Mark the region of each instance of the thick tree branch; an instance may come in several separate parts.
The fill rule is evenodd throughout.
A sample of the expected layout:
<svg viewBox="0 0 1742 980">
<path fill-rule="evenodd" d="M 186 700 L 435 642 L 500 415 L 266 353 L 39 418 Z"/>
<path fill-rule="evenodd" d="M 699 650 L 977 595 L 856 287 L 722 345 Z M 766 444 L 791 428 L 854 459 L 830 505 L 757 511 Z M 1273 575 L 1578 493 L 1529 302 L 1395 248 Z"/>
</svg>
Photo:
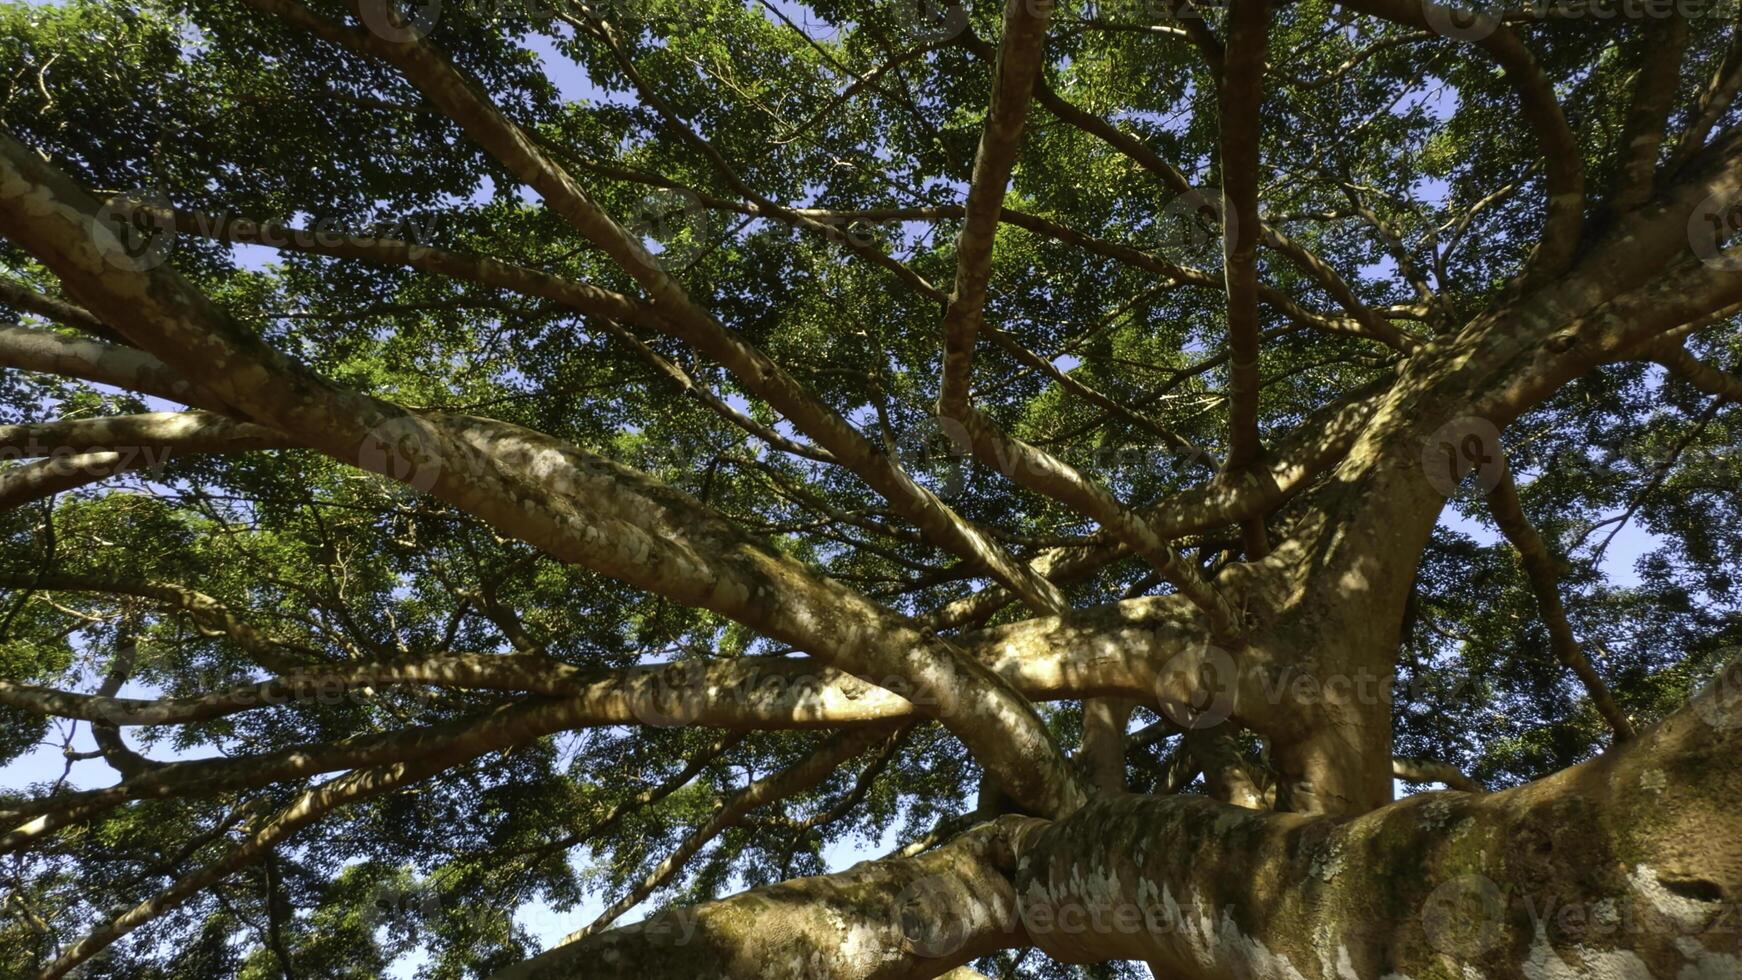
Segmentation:
<svg viewBox="0 0 1742 980">
<path fill-rule="evenodd" d="M 1009 0 L 1004 9 L 1003 34 L 994 63 L 993 93 L 977 150 L 961 228 L 956 241 L 956 272 L 954 286 L 943 320 L 944 356 L 939 413 L 955 417 L 968 407 L 973 350 L 984 311 L 991 272 L 992 255 L 1002 204 L 1019 149 L 1028 108 L 1043 62 L 1043 47 L 1052 5 Z"/>
<path fill-rule="evenodd" d="M 1220 148 L 1224 199 L 1224 256 L 1229 362 L 1229 449 L 1226 467 L 1237 472 L 1251 465 L 1260 452 L 1258 416 L 1259 388 L 1259 333 L 1257 287 L 1257 257 L 1260 234 L 1259 205 L 1261 123 L 1260 119 L 1269 21 L 1268 0 L 1233 0 L 1230 10 L 1228 42 L 1221 82 Z M 1246 553 L 1252 560 L 1262 559 L 1269 551 L 1263 519 L 1254 518 L 1241 522 Z"/>
<path fill-rule="evenodd" d="M 1742 377 L 1713 367 L 1698 359 L 1679 342 L 1670 341 L 1653 345 L 1647 350 L 1649 358 L 1665 367 L 1670 373 L 1706 393 L 1733 402 L 1742 400 Z"/>
<path fill-rule="evenodd" d="M 1006 869 L 1014 870 L 1013 839 L 1041 822 L 1019 817 L 1006 817 L 974 829 L 920 856 L 867 862 L 832 876 L 798 879 L 689 909 L 673 909 L 635 925 L 599 933 L 555 948 L 496 974 L 492 980 L 565 980 L 581 973 L 604 980 L 662 976 L 748 978 L 816 975 L 838 980 L 925 980 L 962 975 L 952 970 L 971 960 L 1011 945 L 1017 901 Z"/>
<path fill-rule="evenodd" d="M 1673 107 L 1679 86 L 1681 68 L 1690 30 L 1686 15 L 1677 9 L 1666 18 L 1651 20 L 1641 30 L 1638 40 L 1641 66 L 1633 87 L 1633 94 L 1620 144 L 1616 183 L 1607 205 L 1612 212 L 1627 212 L 1643 204 L 1652 197 L 1669 113 Z"/>
<path fill-rule="evenodd" d="M 1663 168 L 1666 177 L 1675 175 L 1699 154 L 1716 124 L 1729 109 L 1742 89 L 1742 11 L 1738 11 L 1736 22 L 1732 27 L 1731 41 L 1713 75 L 1699 96 L 1692 116 Z"/>
<path fill-rule="evenodd" d="M 0 365 L 40 373 L 76 378 L 170 400 L 211 411 L 227 411 L 221 400 L 207 393 L 156 357 L 132 348 L 90 339 L 76 339 L 47 331 L 0 323 Z"/>
<path fill-rule="evenodd" d="M 1465 774 L 1454 766 L 1437 761 L 1396 758 L 1393 762 L 1393 774 L 1395 778 L 1418 783 L 1439 782 L 1454 790 L 1471 793 L 1483 793 L 1488 791 L 1486 786 Z"/>
<path fill-rule="evenodd" d="M 921 857 L 866 862 L 840 874 L 790 881 L 558 947 L 497 975 L 504 980 L 570 976 L 582 964 L 601 980 L 667 975 L 761 978 L 769 968 L 815 964 L 839 978 L 923 978 L 997 949 L 1034 946 L 1062 963 L 1139 959 L 1180 980 L 1211 980 L 1232 974 L 1310 980 L 1436 975 L 1448 958 L 1493 979 L 1569 976 L 1671 976 L 1689 968 L 1723 976 L 1742 968 L 1726 924 L 1730 896 L 1742 890 L 1733 847 L 1686 847 L 1687 840 L 1734 840 L 1739 817 L 1727 803 L 1742 786 L 1735 757 L 1742 744 L 1742 664 L 1733 664 L 1706 694 L 1626 747 L 1537 782 L 1498 793 L 1422 793 L 1351 820 L 1245 809 L 1198 796 L 1104 796 L 1056 823 L 1006 816 Z M 1545 921 L 1540 907 L 1549 896 L 1562 905 L 1632 916 L 1623 930 L 1587 919 Z M 851 956 L 839 938 L 843 930 L 856 939 Z"/>
<path fill-rule="evenodd" d="M 253 5 L 321 36 L 391 63 L 475 141 L 542 197 L 551 207 L 646 289 L 668 330 L 718 362 L 878 492 L 939 545 L 964 558 L 984 564 L 992 574 L 1041 608 L 1060 608 L 1061 602 L 1051 586 L 922 488 L 840 416 L 797 383 L 786 372 L 698 307 L 637 240 L 611 219 L 571 177 L 423 41 L 397 43 L 325 22 L 290 0 L 248 0 Z"/>
<path fill-rule="evenodd" d="M 175 455 L 240 451 L 290 447 L 288 440 L 269 429 L 205 412 L 162 412 L 80 419 L 58 422 L 0 426 L 0 453 L 14 457 L 59 456 L 71 453 L 111 451 L 145 454 L 145 461 L 135 465 L 158 466 Z"/>
<path fill-rule="evenodd" d="M 33 313 L 51 321 L 75 328 L 100 339 L 110 341 L 115 339 L 115 333 L 88 311 L 68 302 L 48 296 L 8 279 L 0 278 L 0 302 L 22 311 Z"/>
<path fill-rule="evenodd" d="M 1068 763 L 1029 704 L 995 677 L 863 596 L 764 549 L 694 500 L 623 467 L 542 435 L 503 423 L 434 413 L 414 415 L 397 406 L 334 387 L 268 347 L 168 269 L 121 269 L 101 256 L 90 236 L 96 203 L 18 142 L 0 136 L 0 232 L 31 249 L 89 309 L 127 321 L 129 338 L 173 364 L 212 378 L 208 386 L 253 418 L 339 460 L 370 462 L 399 480 L 413 480 L 448 502 L 561 558 L 695 607 L 712 609 L 801 649 L 880 678 L 897 676 L 962 699 L 942 714 L 986 766 L 999 771 L 1037 812 L 1060 813 L 1082 799 Z M 465 84 L 420 47 L 407 61 L 436 92 L 470 112 L 479 132 L 533 167 L 550 200 L 560 198 L 576 221 L 624 253 L 646 255 L 557 170 L 543 174 L 534 150 L 492 108 L 477 105 Z M 693 307 L 662 272 L 644 270 L 646 284 L 723 339 L 725 332 Z M 997 565 L 1002 551 L 988 542 L 986 555 Z"/>
<path fill-rule="evenodd" d="M 107 451 L 57 456 L 0 469 L 0 512 L 9 511 L 48 497 L 103 481 L 146 463 L 141 455 Z"/>
</svg>

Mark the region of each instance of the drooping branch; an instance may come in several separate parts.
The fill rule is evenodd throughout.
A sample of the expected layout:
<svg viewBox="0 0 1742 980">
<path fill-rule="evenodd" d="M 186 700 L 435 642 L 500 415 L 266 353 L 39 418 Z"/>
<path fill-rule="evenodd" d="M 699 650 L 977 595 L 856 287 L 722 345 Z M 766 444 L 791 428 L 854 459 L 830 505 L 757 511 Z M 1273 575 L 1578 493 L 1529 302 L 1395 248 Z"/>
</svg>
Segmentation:
<svg viewBox="0 0 1742 980">
<path fill-rule="evenodd" d="M 997 769 L 1037 812 L 1067 811 L 1081 795 L 1068 763 L 1028 703 L 991 674 L 862 596 L 764 548 L 698 502 L 634 471 L 551 438 L 506 423 L 437 413 L 411 414 L 399 406 L 335 387 L 272 349 L 167 268 L 119 268 L 96 251 L 89 236 L 97 203 L 11 137 L 0 136 L 0 232 L 31 250 L 87 308 L 126 324 L 129 338 L 168 362 L 211 379 L 207 386 L 258 421 L 338 460 L 370 462 L 398 480 L 409 481 L 510 535 L 536 543 L 550 554 L 695 607 L 713 609 L 777 639 L 874 678 L 894 677 L 959 698 L 942 716 L 989 768 Z M 594 232 L 622 234 L 559 170 L 551 187 Z M 433 90 L 469 100 L 472 91 L 439 62 L 413 58 L 410 63 L 433 71 Z M 667 301 L 704 319 L 660 272 L 648 281 L 667 283 Z M 532 153 L 511 127 L 504 134 L 485 124 L 484 132 Z M 621 236 L 618 245 L 645 256 L 639 244 Z M 996 563 L 1003 550 L 989 543 L 987 554 Z M 959 532 L 966 525 L 941 518 Z M 721 339 L 725 330 L 705 320 Z"/>
<path fill-rule="evenodd" d="M 1523 511 L 1512 474 L 1505 472 L 1487 497 L 1490 511 L 1507 539 L 1518 552 L 1549 635 L 1551 647 L 1557 659 L 1576 675 L 1597 709 L 1610 726 L 1617 740 L 1628 740 L 1636 735 L 1631 720 L 1615 701 L 1607 685 L 1593 667 L 1574 634 L 1559 592 L 1560 563 Z"/>
</svg>

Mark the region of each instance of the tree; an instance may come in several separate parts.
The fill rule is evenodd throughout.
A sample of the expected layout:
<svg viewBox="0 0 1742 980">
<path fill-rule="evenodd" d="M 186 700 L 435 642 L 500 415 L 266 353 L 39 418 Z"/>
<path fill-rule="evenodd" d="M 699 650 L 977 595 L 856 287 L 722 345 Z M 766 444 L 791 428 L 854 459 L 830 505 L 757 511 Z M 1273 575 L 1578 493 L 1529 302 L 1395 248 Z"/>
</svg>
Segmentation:
<svg viewBox="0 0 1742 980">
<path fill-rule="evenodd" d="M 1276 978 L 1740 976 L 1742 667 L 1734 667 L 1742 525 L 1733 460 L 1742 269 L 1741 23 L 1729 9 L 1625 3 L 1476 14 L 1409 0 L 1093 7 L 886 2 L 529 4 L 212 0 L 75 3 L 0 9 L 0 255 L 4 386 L 0 643 L 6 757 L 63 746 L 67 776 L 5 792 L 2 960 L 14 975 L 372 977 L 415 948 L 430 976 L 891 978 L 1091 974 Z M 542 954 L 512 912 L 532 901 L 569 910 L 594 891 L 610 906 Z M 831 874 L 825 849 L 850 842 L 896 851 Z M 1449 787 L 1393 799 L 1395 780 Z M 1640 544 L 1631 574 L 1609 551 Z"/>
</svg>

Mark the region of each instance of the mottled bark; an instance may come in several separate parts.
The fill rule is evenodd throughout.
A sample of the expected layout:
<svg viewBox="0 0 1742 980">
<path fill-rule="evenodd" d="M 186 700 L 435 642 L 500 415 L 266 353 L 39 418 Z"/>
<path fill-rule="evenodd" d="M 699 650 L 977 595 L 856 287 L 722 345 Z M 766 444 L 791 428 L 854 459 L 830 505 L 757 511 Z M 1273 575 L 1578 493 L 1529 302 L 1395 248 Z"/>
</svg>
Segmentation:
<svg viewBox="0 0 1742 980">
<path fill-rule="evenodd" d="M 569 977 L 583 962 L 596 977 L 676 976 L 744 980 L 773 976 L 846 978 L 933 977 L 991 950 L 1033 945 L 1061 961 L 1148 960 L 1172 980 L 1369 980 L 1732 977 L 1742 970 L 1742 818 L 1731 804 L 1742 785 L 1742 662 L 1737 662 L 1696 701 L 1625 747 L 1540 781 L 1499 793 L 1425 792 L 1349 820 L 1271 812 L 1223 804 L 1205 797 L 1102 796 L 1059 822 L 1005 816 L 918 858 L 871 862 L 835 875 L 797 880 L 651 919 L 553 950 L 498 977 Z"/>
</svg>

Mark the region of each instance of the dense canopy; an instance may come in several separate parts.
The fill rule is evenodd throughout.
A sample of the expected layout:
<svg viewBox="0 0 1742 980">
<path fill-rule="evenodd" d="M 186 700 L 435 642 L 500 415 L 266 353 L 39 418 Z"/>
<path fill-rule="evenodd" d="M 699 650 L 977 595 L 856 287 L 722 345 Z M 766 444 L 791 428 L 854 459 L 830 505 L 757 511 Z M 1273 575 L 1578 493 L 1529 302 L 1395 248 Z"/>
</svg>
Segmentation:
<svg viewBox="0 0 1742 980">
<path fill-rule="evenodd" d="M 1739 476 L 1742 256 L 1725 249 L 1742 222 L 1742 20 L 1729 5 L 1609 3 L 1476 14 L 1411 0 L 1068 3 L 790 0 L 78 0 L 0 7 L 0 749 L 0 974 L 147 978 L 465 976 L 972 977 L 1261 977 L 1742 975 L 1714 909 L 1742 901 L 1734 795 L 1742 786 L 1741 682 L 1674 714 L 1742 645 Z M 1647 900 L 1701 929 L 1550 934 L 1516 914 L 1446 924 L 1435 903 L 1476 874 L 1478 899 Z M 1064 928 L 1081 903 L 1131 902 L 1162 924 Z M 531 909 L 577 932 L 541 959 Z"/>
</svg>

